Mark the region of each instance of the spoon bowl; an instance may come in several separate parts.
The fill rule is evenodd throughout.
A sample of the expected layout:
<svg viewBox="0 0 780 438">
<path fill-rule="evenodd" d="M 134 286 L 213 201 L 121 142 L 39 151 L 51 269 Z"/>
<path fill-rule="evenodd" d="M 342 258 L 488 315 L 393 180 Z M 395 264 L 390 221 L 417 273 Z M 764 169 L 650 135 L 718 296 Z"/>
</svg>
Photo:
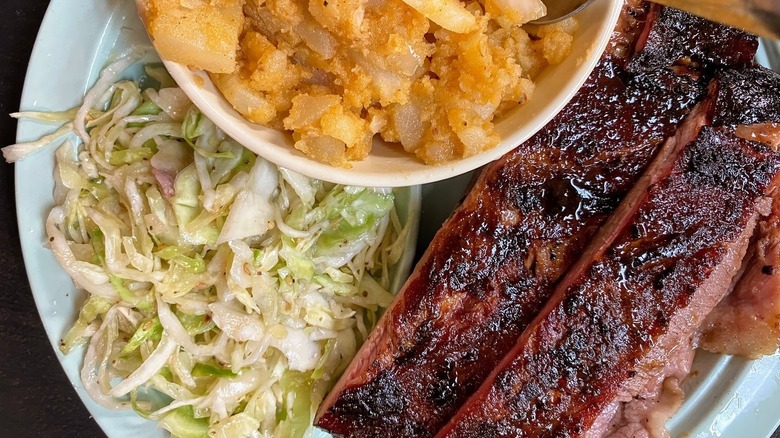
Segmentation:
<svg viewBox="0 0 780 438">
<path fill-rule="evenodd" d="M 569 18 L 579 13 L 596 0 L 550 0 L 544 3 L 547 7 L 547 14 L 541 18 L 530 22 L 530 24 L 539 25 L 543 25 L 552 24 Z"/>
<path fill-rule="evenodd" d="M 780 0 L 651 0 L 652 2 L 679 9 L 698 16 L 744 30 L 766 38 L 775 40 L 780 39 Z M 543 25 L 552 24 L 569 18 L 579 13 L 591 4 L 595 0 L 549 0 L 545 3 L 547 7 L 547 15 L 528 24 Z"/>
</svg>

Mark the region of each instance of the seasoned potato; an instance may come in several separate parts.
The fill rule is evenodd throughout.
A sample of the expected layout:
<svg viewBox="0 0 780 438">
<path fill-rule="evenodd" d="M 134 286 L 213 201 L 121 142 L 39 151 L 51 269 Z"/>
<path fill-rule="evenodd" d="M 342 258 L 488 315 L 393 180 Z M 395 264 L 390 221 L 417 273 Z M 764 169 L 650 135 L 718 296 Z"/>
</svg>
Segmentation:
<svg viewBox="0 0 780 438">
<path fill-rule="evenodd" d="M 229 74 L 211 73 L 211 79 L 220 90 L 228 102 L 240 113 L 251 122 L 261 124 L 271 124 L 276 117 L 277 112 L 273 104 L 267 100 L 265 94 L 254 89 L 249 81 L 238 74 Z"/>
<path fill-rule="evenodd" d="M 465 9 L 459 0 L 402 0 L 407 4 L 435 23 L 450 31 L 464 33 L 472 31 L 476 26 L 476 20 L 475 16 Z"/>
<path fill-rule="evenodd" d="M 292 107 L 288 116 L 284 121 L 285 128 L 294 132 L 295 146 L 300 150 L 332 165 L 343 167 L 349 167 L 349 160 L 362 159 L 369 153 L 373 134 L 369 122 L 353 113 L 344 105 L 341 97 L 336 95 L 325 95 L 315 96 L 304 94 L 292 98 Z M 320 153 L 316 153 L 317 147 L 328 148 Z"/>
<path fill-rule="evenodd" d="M 499 19 L 503 19 L 515 24 L 522 24 L 542 17 L 547 14 L 547 9 L 544 3 L 540 0 L 484 0 L 483 2 L 488 13 Z"/>
<path fill-rule="evenodd" d="M 216 73 L 230 73 L 236 70 L 236 51 L 238 47 L 238 39 L 244 25 L 243 0 L 137 0 L 142 16 L 156 48 L 163 58 Z"/>
<path fill-rule="evenodd" d="M 182 43 L 174 32 L 208 34 L 204 29 L 218 22 L 238 23 L 239 0 L 146 0 L 158 24 L 155 42 L 161 49 L 161 35 L 179 58 L 186 52 L 202 57 L 195 65 L 211 71 L 215 84 L 234 108 L 249 120 L 291 132 L 297 149 L 317 160 L 336 166 L 349 167 L 351 161 L 366 157 L 376 134 L 429 164 L 439 164 L 480 153 L 496 146 L 500 142 L 494 119 L 533 98 L 535 76 L 549 64 L 561 62 L 570 53 L 577 22 L 572 20 L 536 30 L 531 36 L 520 25 L 546 12 L 540 0 L 245 0 L 243 28 L 226 26 L 215 40 L 229 50 L 222 53 L 200 48 L 206 45 L 205 39 L 186 43 L 186 51 L 175 45 Z M 199 30 L 183 29 L 186 17 Z M 210 21 L 197 17 L 212 10 Z M 215 70 L 217 63 L 225 70 Z"/>
</svg>

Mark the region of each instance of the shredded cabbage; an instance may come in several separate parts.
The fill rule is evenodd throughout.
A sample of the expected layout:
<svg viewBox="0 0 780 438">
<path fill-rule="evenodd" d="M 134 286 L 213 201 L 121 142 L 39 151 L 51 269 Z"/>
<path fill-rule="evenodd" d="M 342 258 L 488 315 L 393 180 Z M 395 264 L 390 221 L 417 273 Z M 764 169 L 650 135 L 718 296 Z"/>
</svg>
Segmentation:
<svg viewBox="0 0 780 438">
<path fill-rule="evenodd" d="M 383 308 L 391 304 L 390 268 L 399 258 L 408 229 L 398 222 L 392 190 L 342 186 L 319 181 L 269 163 L 230 139 L 192 105 L 158 65 L 148 66 L 145 78 L 113 82 L 141 56 L 136 50 L 107 68 L 81 108 L 59 113 L 20 113 L 15 115 L 64 125 L 42 140 L 9 146 L 2 151 L 13 162 L 65 135 L 71 136 L 56 152 L 56 206 L 48 218 L 47 229 L 53 254 L 88 296 L 72 329 L 64 336 L 61 348 L 65 354 L 84 344 L 87 348 L 82 380 L 93 399 L 116 410 L 131 408 L 180 437 L 223 437 L 246 436 L 301 437 L 312 430 L 312 418 L 325 394 L 354 355 Z M 139 84 L 151 82 L 166 86 L 143 90 Z"/>
</svg>

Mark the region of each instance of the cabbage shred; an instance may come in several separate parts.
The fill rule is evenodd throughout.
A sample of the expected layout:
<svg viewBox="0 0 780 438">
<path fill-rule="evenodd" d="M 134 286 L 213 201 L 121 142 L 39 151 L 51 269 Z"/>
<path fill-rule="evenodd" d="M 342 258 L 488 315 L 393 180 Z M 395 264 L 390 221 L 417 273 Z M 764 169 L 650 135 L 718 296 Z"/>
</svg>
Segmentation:
<svg viewBox="0 0 780 438">
<path fill-rule="evenodd" d="M 20 113 L 16 116 L 66 123 L 55 135 L 77 132 L 81 142 L 67 141 L 56 150 L 56 206 L 47 219 L 47 229 L 53 254 L 88 296 L 72 329 L 64 336 L 61 349 L 65 353 L 87 346 L 82 378 L 85 388 L 96 401 L 109 408 L 131 408 L 180 437 L 298 437 L 310 432 L 317 407 L 375 323 L 379 311 L 391 303 L 390 269 L 399 259 L 408 230 L 399 223 L 392 190 L 341 186 L 315 180 L 268 163 L 229 138 L 195 108 L 177 87 L 141 89 L 140 82 L 173 83 L 160 66 L 148 66 L 142 80 L 100 81 L 79 110 L 56 114 Z M 13 161 L 43 146 L 38 142 L 10 146 Z M 122 58 L 122 69 L 131 63 Z"/>
</svg>

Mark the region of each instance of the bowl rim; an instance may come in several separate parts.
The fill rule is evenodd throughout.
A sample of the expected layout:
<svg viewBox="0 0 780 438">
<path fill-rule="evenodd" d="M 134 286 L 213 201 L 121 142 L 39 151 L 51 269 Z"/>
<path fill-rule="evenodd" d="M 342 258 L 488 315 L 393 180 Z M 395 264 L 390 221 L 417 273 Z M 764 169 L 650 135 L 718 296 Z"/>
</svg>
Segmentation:
<svg viewBox="0 0 780 438">
<path fill-rule="evenodd" d="M 545 78 L 555 84 L 552 71 L 544 72 L 536 79 L 537 95 L 526 104 L 510 112 L 509 120 L 515 112 L 523 111 L 531 118 L 518 129 L 506 126 L 510 120 L 495 123 L 502 140 L 496 147 L 473 156 L 438 165 L 427 165 L 397 146 L 388 146 L 376 136 L 372 150 L 367 158 L 353 162 L 351 168 L 335 167 L 312 159 L 293 147 L 290 134 L 249 122 L 232 107 L 217 89 L 206 72 L 163 59 L 164 64 L 178 85 L 199 109 L 228 135 L 249 149 L 279 166 L 319 179 L 341 184 L 378 187 L 397 187 L 424 184 L 448 179 L 469 172 L 497 159 L 511 151 L 538 132 L 564 108 L 582 86 L 598 63 L 607 46 L 623 6 L 623 0 L 597 0 L 579 16 L 603 17 L 592 26 L 580 28 L 578 37 L 590 36 L 591 41 L 587 47 L 577 47 L 576 37 L 574 51 L 565 61 L 551 68 L 575 68 L 575 73 L 566 79 L 545 105 L 532 103 L 538 98 L 539 84 Z"/>
</svg>

